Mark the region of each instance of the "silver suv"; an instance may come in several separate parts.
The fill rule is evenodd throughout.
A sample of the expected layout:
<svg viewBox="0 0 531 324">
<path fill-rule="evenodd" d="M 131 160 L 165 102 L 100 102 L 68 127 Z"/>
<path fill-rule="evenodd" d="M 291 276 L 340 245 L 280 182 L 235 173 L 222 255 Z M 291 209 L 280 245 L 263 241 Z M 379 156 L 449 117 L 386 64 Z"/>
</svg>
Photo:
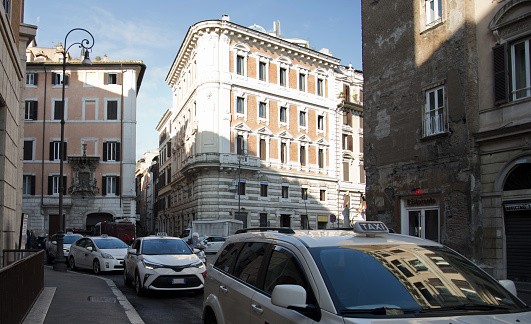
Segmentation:
<svg viewBox="0 0 531 324">
<path fill-rule="evenodd" d="M 382 222 L 359 222 L 350 230 L 322 230 L 294 231 L 288 228 L 247 229 L 228 238 L 213 262 L 208 268 L 205 281 L 202 323 L 369 323 L 374 320 L 385 320 L 389 322 L 437 322 L 444 318 L 445 322 L 473 323 L 488 322 L 508 322 L 531 323 L 531 310 L 516 295 L 516 289 L 511 281 L 497 281 L 458 253 L 435 242 L 414 237 L 389 233 L 387 228 Z"/>
</svg>

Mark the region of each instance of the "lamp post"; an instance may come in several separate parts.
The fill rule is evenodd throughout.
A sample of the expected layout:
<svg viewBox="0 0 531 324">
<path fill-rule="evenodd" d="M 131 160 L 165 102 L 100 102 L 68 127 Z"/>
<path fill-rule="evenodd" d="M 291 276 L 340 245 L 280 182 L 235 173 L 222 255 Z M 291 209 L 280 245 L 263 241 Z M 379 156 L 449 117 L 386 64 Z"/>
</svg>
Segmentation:
<svg viewBox="0 0 531 324">
<path fill-rule="evenodd" d="M 65 83 L 66 63 L 68 50 L 74 45 L 79 45 L 83 52 L 83 58 L 82 65 L 90 65 L 92 64 L 89 58 L 89 50 L 94 46 L 94 38 L 92 34 L 86 30 L 81 28 L 74 28 L 66 34 L 63 47 L 63 57 L 62 68 L 63 72 L 62 77 L 62 90 L 61 125 L 61 136 L 59 152 L 60 165 L 59 180 L 59 230 L 57 233 L 57 245 L 56 258 L 53 267 L 54 271 L 66 271 L 67 268 L 63 250 L 64 235 L 63 228 L 64 227 L 63 220 L 63 194 L 64 190 L 63 171 L 64 158 L 66 154 L 64 150 L 64 130 L 65 120 L 64 116 L 65 108 Z M 67 38 L 73 31 L 82 31 L 90 35 L 91 41 L 85 37 L 81 42 L 76 42 L 67 47 Z"/>
<path fill-rule="evenodd" d="M 241 160 L 245 159 L 247 156 L 247 150 L 243 149 L 241 151 L 237 153 L 238 161 L 238 182 L 237 186 L 238 198 L 238 217 L 242 216 L 241 215 L 241 202 L 240 204 L 241 189 L 240 185 L 241 179 Z"/>
</svg>

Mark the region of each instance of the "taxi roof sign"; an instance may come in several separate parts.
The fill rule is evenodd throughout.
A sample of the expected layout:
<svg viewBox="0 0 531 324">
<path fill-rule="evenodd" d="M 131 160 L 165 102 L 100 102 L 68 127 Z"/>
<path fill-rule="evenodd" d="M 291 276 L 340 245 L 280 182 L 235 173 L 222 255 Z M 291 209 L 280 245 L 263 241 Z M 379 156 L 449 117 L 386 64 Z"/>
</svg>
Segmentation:
<svg viewBox="0 0 531 324">
<path fill-rule="evenodd" d="M 383 222 L 379 221 L 359 221 L 354 223 L 354 227 L 353 228 L 354 232 L 361 234 L 371 235 L 380 234 L 385 234 L 389 233 L 389 229 L 387 227 Z"/>
</svg>

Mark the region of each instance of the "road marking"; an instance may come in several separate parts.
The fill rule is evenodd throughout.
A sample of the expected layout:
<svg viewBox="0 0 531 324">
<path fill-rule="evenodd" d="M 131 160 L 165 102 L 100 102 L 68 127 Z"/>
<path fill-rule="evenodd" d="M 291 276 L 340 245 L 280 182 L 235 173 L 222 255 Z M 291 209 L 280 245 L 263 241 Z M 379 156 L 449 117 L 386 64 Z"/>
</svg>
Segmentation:
<svg viewBox="0 0 531 324">
<path fill-rule="evenodd" d="M 34 324 L 38 323 L 42 324 L 44 321 L 55 293 L 57 287 L 44 287 L 41 293 L 33 305 L 30 311 L 24 320 L 22 324 Z"/>
</svg>

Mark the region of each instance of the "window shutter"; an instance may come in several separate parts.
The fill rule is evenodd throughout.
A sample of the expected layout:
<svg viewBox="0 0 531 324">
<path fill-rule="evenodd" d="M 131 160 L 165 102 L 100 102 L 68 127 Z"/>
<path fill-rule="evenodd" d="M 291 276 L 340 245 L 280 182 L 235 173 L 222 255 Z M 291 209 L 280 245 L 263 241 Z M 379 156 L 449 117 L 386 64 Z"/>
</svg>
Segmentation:
<svg viewBox="0 0 531 324">
<path fill-rule="evenodd" d="M 116 178 L 116 192 L 115 194 L 119 196 L 121 196 L 120 185 L 120 178 L 118 175 Z"/>
<path fill-rule="evenodd" d="M 57 78 L 57 74 L 53 72 L 52 73 L 52 85 L 56 85 L 57 84 L 56 82 Z"/>
<path fill-rule="evenodd" d="M 34 85 L 37 85 L 38 83 L 38 73 L 34 73 Z"/>
<path fill-rule="evenodd" d="M 104 85 L 108 85 L 108 73 L 104 73 Z"/>
<path fill-rule="evenodd" d="M 123 79 L 123 73 L 117 73 L 117 83 L 118 85 L 122 85 Z"/>
<path fill-rule="evenodd" d="M 116 145 L 116 161 L 120 161 L 121 159 L 121 155 L 120 144 L 122 143 L 117 142 Z"/>
<path fill-rule="evenodd" d="M 102 176 L 102 195 L 105 196 L 106 194 L 106 178 L 107 178 L 106 176 Z"/>
<path fill-rule="evenodd" d="M 33 101 L 32 104 L 33 102 L 32 115 L 32 120 L 37 120 L 38 108 L 38 101 Z M 35 75 L 37 75 L 36 73 Z"/>
<path fill-rule="evenodd" d="M 103 161 L 107 161 L 107 146 L 108 146 L 106 142 L 104 142 L 103 145 Z"/>
<path fill-rule="evenodd" d="M 31 181 L 31 195 L 35 195 L 35 181 L 36 177 L 33 175 L 30 177 Z"/>
<path fill-rule="evenodd" d="M 168 158 L 171 157 L 171 142 L 169 142 L 165 145 L 167 145 L 167 156 Z"/>
<path fill-rule="evenodd" d="M 493 47 L 494 79 L 494 104 L 497 105 L 502 104 L 508 102 L 509 98 L 508 66 L 507 51 L 507 45 L 505 42 L 504 44 Z"/>
<path fill-rule="evenodd" d="M 48 195 L 52 195 L 53 193 L 53 176 L 48 176 Z"/>
<path fill-rule="evenodd" d="M 63 142 L 63 148 L 64 148 L 63 152 L 59 152 L 62 153 L 63 162 L 64 161 L 68 160 L 67 159 L 67 142 Z"/>
<path fill-rule="evenodd" d="M 64 84 L 67 85 L 68 85 L 69 77 L 69 76 L 65 74 L 63 80 Z"/>
<path fill-rule="evenodd" d="M 65 176 L 62 177 L 63 181 L 63 195 L 66 195 L 67 193 L 67 177 Z"/>
<path fill-rule="evenodd" d="M 54 159 L 54 142 L 50 142 L 49 149 L 50 147 L 49 152 L 49 157 L 50 161 L 53 161 Z"/>
</svg>

